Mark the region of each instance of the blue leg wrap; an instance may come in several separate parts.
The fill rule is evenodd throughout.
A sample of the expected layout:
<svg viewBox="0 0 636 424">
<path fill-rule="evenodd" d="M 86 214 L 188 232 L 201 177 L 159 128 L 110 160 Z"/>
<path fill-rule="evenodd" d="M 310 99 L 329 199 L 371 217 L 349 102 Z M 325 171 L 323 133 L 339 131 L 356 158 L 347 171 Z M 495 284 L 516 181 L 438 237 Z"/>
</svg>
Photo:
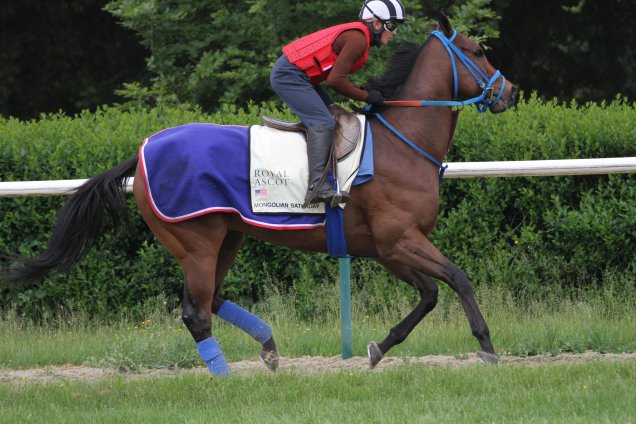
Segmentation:
<svg viewBox="0 0 636 424">
<path fill-rule="evenodd" d="M 200 355 L 203 360 L 212 374 L 220 376 L 226 376 L 230 374 L 230 371 L 222 351 L 218 343 L 214 337 L 209 338 L 197 343 L 197 347 Z"/>
<path fill-rule="evenodd" d="M 241 329 L 250 335 L 255 339 L 262 344 L 269 340 L 272 336 L 272 331 L 268 324 L 258 317 L 233 303 L 229 301 L 224 301 L 217 313 L 217 316 Z"/>
</svg>

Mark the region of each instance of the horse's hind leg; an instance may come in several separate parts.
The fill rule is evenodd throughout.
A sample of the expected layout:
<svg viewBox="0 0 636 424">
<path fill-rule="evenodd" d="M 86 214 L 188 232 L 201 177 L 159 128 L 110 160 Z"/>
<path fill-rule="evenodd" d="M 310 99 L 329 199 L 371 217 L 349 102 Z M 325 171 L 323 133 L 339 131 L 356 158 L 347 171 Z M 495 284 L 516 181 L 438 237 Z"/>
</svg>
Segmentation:
<svg viewBox="0 0 636 424">
<path fill-rule="evenodd" d="M 213 299 L 215 292 L 215 279 L 217 260 L 221 245 L 228 231 L 227 218 L 224 214 L 212 214 L 179 223 L 168 223 L 161 220 L 154 214 L 145 195 L 142 184 L 143 179 L 138 168 L 134 184 L 134 193 L 140 213 L 155 236 L 161 243 L 175 258 L 180 265 L 185 277 L 182 319 L 196 343 L 200 355 L 213 375 L 227 375 L 229 370 L 222 351 L 211 330 L 211 314 Z"/>
<path fill-rule="evenodd" d="M 468 320 L 473 335 L 479 343 L 481 350 L 477 353 L 483 361 L 487 363 L 495 363 L 498 361 L 490 337 L 489 329 L 477 303 L 472 284 L 464 272 L 453 263 L 441 254 L 435 246 L 426 239 L 427 244 L 425 246 L 430 256 L 427 260 L 430 270 L 429 274 L 447 283 L 458 295 Z"/>
<path fill-rule="evenodd" d="M 481 350 L 478 354 L 483 361 L 489 363 L 497 363 L 497 358 L 491 341 L 488 327 L 478 306 L 471 282 L 467 277 L 464 272 L 443 255 L 439 251 L 418 229 L 405 233 L 386 253 L 384 260 L 417 270 L 418 272 L 446 282 L 458 295 L 468 319 L 473 336 L 478 340 Z"/>
<path fill-rule="evenodd" d="M 371 368 L 375 367 L 384 356 L 384 354 L 394 346 L 401 343 L 405 340 L 415 327 L 428 313 L 434 309 L 437 304 L 438 298 L 438 286 L 432 278 L 424 274 L 419 273 L 400 267 L 396 267 L 386 263 L 383 263 L 388 270 L 401 279 L 412 286 L 419 292 L 420 300 L 414 309 L 398 324 L 390 330 L 386 338 L 381 343 L 371 342 L 368 346 L 368 354 Z"/>
<path fill-rule="evenodd" d="M 258 355 L 270 370 L 275 371 L 278 366 L 278 355 L 271 328 L 267 323 L 257 316 L 235 304 L 222 298 L 222 286 L 226 275 L 233 263 L 239 251 L 243 238 L 243 234 L 238 232 L 230 231 L 225 238 L 221 246 L 219 253 L 216 270 L 216 289 L 212 306 L 212 312 L 222 319 L 234 325 L 247 333 L 261 344 L 261 349 Z"/>
<path fill-rule="evenodd" d="M 180 248 L 174 249 L 174 244 L 171 250 L 180 264 L 185 276 L 185 281 L 183 303 L 183 321 L 195 340 L 200 355 L 213 375 L 229 375 L 229 369 L 219 344 L 213 336 L 211 326 L 211 316 L 213 300 L 217 289 L 217 264 L 220 254 L 222 244 L 227 234 L 227 217 L 221 214 L 214 214 L 198 218 L 170 228 L 180 244 Z"/>
</svg>

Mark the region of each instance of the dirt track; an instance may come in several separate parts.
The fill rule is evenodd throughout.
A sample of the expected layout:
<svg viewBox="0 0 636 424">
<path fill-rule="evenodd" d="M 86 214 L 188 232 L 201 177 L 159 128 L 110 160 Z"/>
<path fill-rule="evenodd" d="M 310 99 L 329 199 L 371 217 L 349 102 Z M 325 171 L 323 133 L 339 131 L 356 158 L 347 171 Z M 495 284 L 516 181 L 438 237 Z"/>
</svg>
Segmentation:
<svg viewBox="0 0 636 424">
<path fill-rule="evenodd" d="M 356 357 L 346 360 L 339 357 L 322 357 L 308 356 L 297 358 L 280 357 L 279 372 L 306 375 L 328 372 L 366 371 L 377 372 L 387 368 L 407 364 L 415 364 L 423 366 L 444 366 L 453 367 L 474 366 L 483 364 L 475 353 L 463 356 L 387 357 L 383 359 L 373 371 L 369 371 L 367 357 Z M 114 369 L 83 366 L 56 366 L 34 369 L 12 370 L 0 370 L 0 382 L 17 382 L 67 380 L 76 380 L 93 381 L 108 377 L 119 376 L 129 379 L 149 378 L 163 376 L 173 376 L 189 373 L 207 373 L 206 368 L 187 369 L 175 371 L 169 370 L 146 369 L 139 372 L 120 372 Z M 499 365 L 521 364 L 528 365 L 534 365 L 550 363 L 571 363 L 593 361 L 626 361 L 636 360 L 636 352 L 623 354 L 602 354 L 592 351 L 579 354 L 564 354 L 553 356 L 538 356 L 526 357 L 504 356 L 500 359 Z M 255 373 L 268 373 L 267 368 L 259 361 L 238 361 L 230 364 L 231 373 L 241 375 Z"/>
</svg>

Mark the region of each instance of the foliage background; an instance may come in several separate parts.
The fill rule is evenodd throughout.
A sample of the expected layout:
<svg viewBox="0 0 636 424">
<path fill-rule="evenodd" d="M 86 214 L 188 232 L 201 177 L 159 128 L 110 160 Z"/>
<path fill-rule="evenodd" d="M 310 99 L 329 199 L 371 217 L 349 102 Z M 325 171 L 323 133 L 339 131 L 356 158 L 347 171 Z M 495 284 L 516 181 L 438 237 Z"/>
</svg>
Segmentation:
<svg viewBox="0 0 636 424">
<path fill-rule="evenodd" d="M 40 113 L 64 111 L 74 113 L 89 108 L 93 110 L 100 105 L 117 101 L 114 90 L 124 82 L 133 80 L 143 82 L 149 81 L 145 60 L 150 54 L 139 42 L 134 33 L 123 28 L 107 13 L 101 10 L 106 1 L 99 0 L 66 0 L 51 2 L 33 0 L 3 1 L 0 10 L 0 115 L 29 119 L 38 117 Z"/>
</svg>

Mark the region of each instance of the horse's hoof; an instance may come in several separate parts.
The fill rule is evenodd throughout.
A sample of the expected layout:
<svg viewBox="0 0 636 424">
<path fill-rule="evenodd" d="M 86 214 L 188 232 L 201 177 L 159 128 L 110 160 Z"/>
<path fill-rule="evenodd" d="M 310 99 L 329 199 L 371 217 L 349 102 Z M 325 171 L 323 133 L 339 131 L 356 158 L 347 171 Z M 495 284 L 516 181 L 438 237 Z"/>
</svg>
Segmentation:
<svg viewBox="0 0 636 424">
<path fill-rule="evenodd" d="M 369 360 L 370 360 L 370 368 L 374 368 L 380 361 L 383 357 L 384 355 L 381 351 L 377 343 L 372 341 L 367 347 Z"/>
<path fill-rule="evenodd" d="M 487 364 L 496 364 L 498 363 L 498 359 L 496 355 L 491 353 L 489 353 L 482 351 L 480 351 L 476 353 L 481 360 L 481 361 Z"/>
<path fill-rule="evenodd" d="M 261 349 L 259 353 L 259 357 L 262 362 L 267 366 L 269 370 L 273 371 L 273 372 L 277 370 L 279 363 L 279 356 L 276 350 L 271 350 Z"/>
</svg>

